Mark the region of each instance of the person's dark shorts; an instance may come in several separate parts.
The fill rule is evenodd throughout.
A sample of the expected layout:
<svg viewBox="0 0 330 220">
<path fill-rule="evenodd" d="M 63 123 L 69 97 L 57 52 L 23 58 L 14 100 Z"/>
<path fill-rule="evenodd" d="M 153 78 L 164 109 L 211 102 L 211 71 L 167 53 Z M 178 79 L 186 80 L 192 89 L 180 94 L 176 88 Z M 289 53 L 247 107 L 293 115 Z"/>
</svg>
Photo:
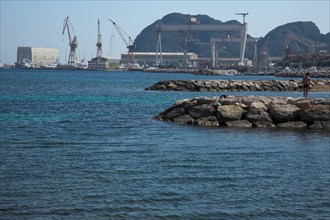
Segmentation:
<svg viewBox="0 0 330 220">
<path fill-rule="evenodd" d="M 303 88 L 304 87 L 305 88 L 309 88 L 309 84 L 304 84 Z"/>
</svg>

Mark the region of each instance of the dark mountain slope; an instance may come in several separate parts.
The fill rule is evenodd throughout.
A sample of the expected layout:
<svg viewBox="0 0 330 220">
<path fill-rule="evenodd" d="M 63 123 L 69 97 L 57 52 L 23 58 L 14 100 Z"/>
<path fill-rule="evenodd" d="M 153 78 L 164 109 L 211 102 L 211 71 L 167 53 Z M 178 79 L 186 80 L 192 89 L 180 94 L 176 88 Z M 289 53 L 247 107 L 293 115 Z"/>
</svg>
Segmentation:
<svg viewBox="0 0 330 220">
<path fill-rule="evenodd" d="M 328 52 L 329 50 L 329 40 L 330 34 L 321 34 L 317 26 L 312 22 L 304 22 L 300 21 L 298 22 L 289 23 L 278 27 L 266 34 L 266 36 L 260 39 L 258 43 L 258 47 L 259 53 L 266 48 L 270 56 L 283 56 L 284 52 L 283 45 L 287 38 L 286 31 L 308 39 L 328 44 Z M 200 24 L 225 24 L 240 23 L 235 20 L 224 22 L 214 19 L 206 15 L 194 15 L 175 13 L 171 13 L 156 21 L 145 28 L 141 32 L 136 38 L 134 42 L 136 47 L 137 52 L 156 52 L 157 39 L 156 26 L 159 24 L 188 24 L 192 16 L 195 17 Z M 199 44 L 193 43 L 189 43 L 188 47 L 188 51 L 197 53 L 199 57 L 211 57 L 210 46 L 210 37 L 221 38 L 227 36 L 238 38 L 240 37 L 240 31 L 230 31 L 218 32 L 210 31 L 200 32 L 192 31 L 188 34 Z M 163 52 L 182 52 L 183 50 L 185 37 L 183 33 L 169 33 L 164 32 L 162 35 L 162 46 Z M 223 43 L 219 45 L 219 57 L 238 57 L 240 44 L 238 43 Z M 292 53 L 308 53 L 308 46 L 291 39 L 290 46 Z M 253 60 L 254 50 L 254 45 L 250 43 L 247 43 L 245 56 Z"/>
</svg>

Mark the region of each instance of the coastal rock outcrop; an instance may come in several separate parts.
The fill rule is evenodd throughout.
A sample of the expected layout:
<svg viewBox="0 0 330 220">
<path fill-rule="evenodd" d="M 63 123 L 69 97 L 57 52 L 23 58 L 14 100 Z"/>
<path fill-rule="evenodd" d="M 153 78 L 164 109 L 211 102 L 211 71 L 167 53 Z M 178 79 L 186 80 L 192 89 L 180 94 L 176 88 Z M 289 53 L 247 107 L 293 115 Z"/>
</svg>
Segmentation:
<svg viewBox="0 0 330 220">
<path fill-rule="evenodd" d="M 146 90 L 160 90 L 165 91 L 169 90 L 176 91 L 200 91 L 204 92 L 231 91 L 301 91 L 301 80 L 164 80 L 166 81 L 161 81 L 150 87 L 146 88 Z M 317 80 L 312 80 L 311 85 L 311 91 L 314 91 L 313 88 L 316 88 L 321 85 L 330 92 L 330 79 L 322 79 Z"/>
<path fill-rule="evenodd" d="M 191 99 L 185 99 L 177 101 L 169 108 L 154 118 L 161 121 L 212 127 L 237 127 L 241 128 L 254 127 L 268 127 L 291 128 L 301 128 L 326 129 L 330 131 L 330 98 L 316 98 L 310 99 L 286 97 L 240 96 L 217 96 L 213 97 L 199 97 Z"/>
</svg>

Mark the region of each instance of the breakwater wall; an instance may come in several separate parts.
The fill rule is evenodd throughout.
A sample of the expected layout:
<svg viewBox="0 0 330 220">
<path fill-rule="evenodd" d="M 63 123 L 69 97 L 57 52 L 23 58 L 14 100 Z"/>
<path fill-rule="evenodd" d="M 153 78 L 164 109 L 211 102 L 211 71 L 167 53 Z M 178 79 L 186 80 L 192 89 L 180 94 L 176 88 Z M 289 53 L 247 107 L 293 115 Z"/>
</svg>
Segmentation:
<svg viewBox="0 0 330 220">
<path fill-rule="evenodd" d="M 205 69 L 187 68 L 165 68 L 163 69 L 145 69 L 144 72 L 152 72 L 171 73 L 186 73 L 198 75 L 228 75 L 228 74 L 232 75 L 236 75 L 240 74 L 239 71 L 232 69 L 209 69 Z"/>
<path fill-rule="evenodd" d="M 320 98 L 310 99 L 286 97 L 241 96 L 218 96 L 214 97 L 201 97 L 190 99 L 185 99 L 177 101 L 170 107 L 155 117 L 158 121 L 173 122 L 181 124 L 188 124 L 200 126 L 217 127 L 237 127 L 241 128 L 260 127 L 298 128 L 300 129 L 304 128 L 323 129 L 330 131 L 330 99 Z"/>
<path fill-rule="evenodd" d="M 199 91 L 204 92 L 211 91 L 209 92 L 226 91 L 302 91 L 302 84 L 301 80 L 238 80 L 164 80 L 166 81 L 161 81 L 150 87 L 146 88 L 146 90 L 161 90 L 165 91 L 169 90 L 176 91 Z M 313 91 L 313 87 L 317 85 L 330 85 L 330 79 L 323 79 L 321 80 L 312 80 L 311 85 L 311 91 Z"/>
<path fill-rule="evenodd" d="M 330 69 L 328 68 L 324 68 L 320 70 L 311 70 L 293 71 L 284 71 L 275 73 L 274 76 L 279 77 L 296 77 L 301 78 L 308 72 L 312 78 L 330 78 Z"/>
</svg>

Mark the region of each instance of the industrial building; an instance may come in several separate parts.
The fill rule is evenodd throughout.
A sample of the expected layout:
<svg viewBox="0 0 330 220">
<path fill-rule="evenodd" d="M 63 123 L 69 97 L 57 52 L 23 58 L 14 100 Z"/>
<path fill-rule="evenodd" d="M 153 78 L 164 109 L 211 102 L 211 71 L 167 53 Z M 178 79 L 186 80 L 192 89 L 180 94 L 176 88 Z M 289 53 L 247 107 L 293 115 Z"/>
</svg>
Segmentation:
<svg viewBox="0 0 330 220">
<path fill-rule="evenodd" d="M 107 69 L 115 69 L 119 68 L 119 60 L 110 59 L 102 56 L 102 38 L 100 28 L 100 23 L 98 19 L 98 33 L 96 47 L 97 47 L 96 56 L 89 61 L 88 62 L 88 69 L 98 70 Z"/>
<path fill-rule="evenodd" d="M 32 65 L 37 66 L 47 66 L 52 65 L 59 62 L 59 54 L 58 49 L 54 48 L 48 48 L 28 47 L 18 47 L 17 50 L 17 63 L 28 62 Z"/>
<path fill-rule="evenodd" d="M 109 59 L 105 57 L 95 57 L 88 61 L 88 69 L 96 70 L 107 69 L 115 69 L 119 68 L 119 60 L 111 59 Z"/>
<path fill-rule="evenodd" d="M 157 53 L 155 52 L 134 52 L 134 61 L 141 66 L 142 65 L 147 65 L 152 66 L 156 63 L 156 59 Z M 162 59 L 163 63 L 165 66 L 170 65 L 172 65 L 176 67 L 182 67 L 184 57 L 184 53 L 167 53 L 163 52 L 162 55 Z M 195 53 L 187 53 L 187 61 L 190 63 L 191 67 L 197 67 L 197 64 L 192 60 L 197 60 L 199 56 Z M 121 54 L 121 63 L 126 64 L 124 63 L 129 63 L 131 59 L 131 54 L 127 53 L 123 54 Z"/>
</svg>

